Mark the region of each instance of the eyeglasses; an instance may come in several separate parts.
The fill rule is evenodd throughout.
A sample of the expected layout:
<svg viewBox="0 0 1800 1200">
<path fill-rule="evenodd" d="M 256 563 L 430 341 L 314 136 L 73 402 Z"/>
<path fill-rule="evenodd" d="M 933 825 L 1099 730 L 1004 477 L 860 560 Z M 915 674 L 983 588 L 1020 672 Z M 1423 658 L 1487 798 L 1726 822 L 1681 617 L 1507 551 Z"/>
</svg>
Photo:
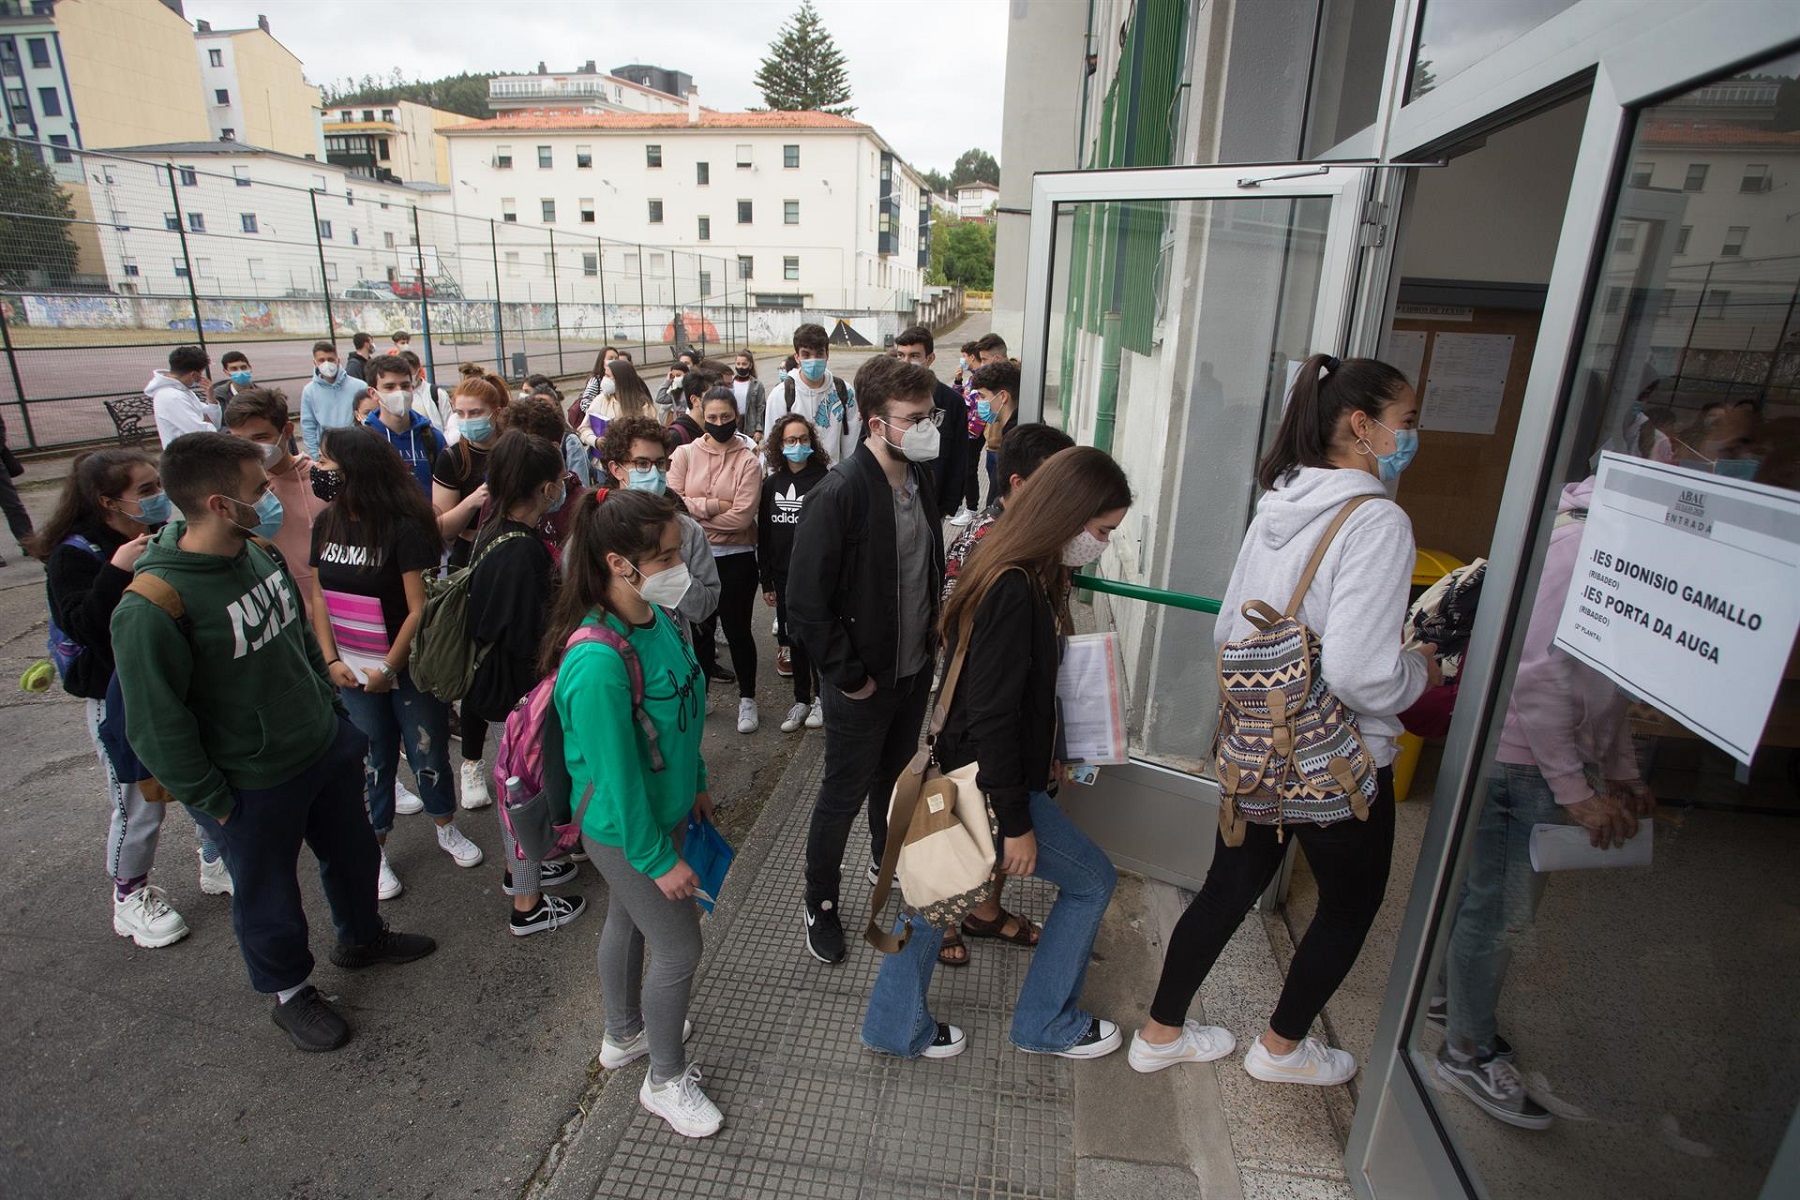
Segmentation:
<svg viewBox="0 0 1800 1200">
<path fill-rule="evenodd" d="M 625 463 L 629 468 L 641 471 L 656 470 L 666 471 L 671 466 L 671 459 L 667 457 L 657 459 L 639 458 L 628 459 Z"/>
<path fill-rule="evenodd" d="M 804 436 L 784 438 L 782 442 L 783 447 L 803 446 L 807 446 L 811 444 L 810 438 Z"/>
<path fill-rule="evenodd" d="M 942 410 L 935 409 L 926 414 L 911 417 L 903 416 L 881 418 L 892 424 L 907 424 L 912 425 L 922 422 L 927 422 L 935 427 L 941 427 L 944 416 Z"/>
</svg>

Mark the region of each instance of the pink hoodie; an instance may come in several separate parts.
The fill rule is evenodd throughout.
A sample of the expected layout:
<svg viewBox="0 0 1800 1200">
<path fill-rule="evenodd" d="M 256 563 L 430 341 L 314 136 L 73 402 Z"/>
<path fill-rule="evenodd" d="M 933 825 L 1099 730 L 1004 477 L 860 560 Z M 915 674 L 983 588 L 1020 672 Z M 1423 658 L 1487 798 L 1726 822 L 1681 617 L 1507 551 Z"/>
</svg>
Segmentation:
<svg viewBox="0 0 1800 1200">
<path fill-rule="evenodd" d="M 1585 524 L 1579 519 L 1561 523 L 1552 531 L 1496 756 L 1500 762 L 1538 767 L 1560 805 L 1573 805 L 1595 794 L 1584 768 L 1596 767 L 1604 779 L 1637 779 L 1639 772 L 1626 719 L 1627 696 L 1609 680 L 1552 645 L 1577 562 Z M 1579 513 L 1584 520 L 1596 482 L 1593 476 L 1565 487 L 1558 514 Z"/>
</svg>

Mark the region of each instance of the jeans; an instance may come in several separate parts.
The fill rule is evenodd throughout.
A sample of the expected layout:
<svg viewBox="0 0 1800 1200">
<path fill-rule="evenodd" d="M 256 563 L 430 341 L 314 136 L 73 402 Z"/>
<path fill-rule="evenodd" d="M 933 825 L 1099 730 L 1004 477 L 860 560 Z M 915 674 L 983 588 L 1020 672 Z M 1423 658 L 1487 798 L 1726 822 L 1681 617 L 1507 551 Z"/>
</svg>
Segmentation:
<svg viewBox="0 0 1800 1200">
<path fill-rule="evenodd" d="M 980 495 L 980 466 L 985 444 L 981 437 L 969 437 L 968 452 L 965 459 L 964 478 L 962 482 L 962 505 L 972 511 L 979 509 Z"/>
<path fill-rule="evenodd" d="M 1281 1038 L 1298 1040 L 1306 1036 L 1320 1012 L 1354 964 L 1384 896 L 1392 854 L 1395 818 L 1391 768 L 1378 771 L 1379 790 L 1366 821 L 1347 819 L 1324 826 L 1299 822 L 1285 825 L 1285 836 L 1298 839 L 1318 886 L 1318 907 L 1292 959 L 1270 1027 Z M 1162 1025 L 1180 1026 L 1199 987 L 1244 917 L 1279 869 L 1287 849 L 1274 825 L 1248 824 L 1243 844 L 1232 848 L 1216 837 L 1214 857 L 1201 890 L 1177 923 L 1169 941 L 1159 985 L 1149 1012 Z"/>
<path fill-rule="evenodd" d="M 1057 885 L 1058 895 L 1045 922 L 1016 1004 L 1010 1036 L 1015 1045 L 1028 1051 L 1055 1052 L 1070 1048 L 1088 1031 L 1093 1017 L 1078 1006 L 1097 932 L 1117 882 L 1116 871 L 1105 855 L 1060 809 L 1045 792 L 1031 792 L 1030 811 L 1038 846 L 1036 875 Z M 914 932 L 901 953 L 885 957 L 865 1017 L 861 1041 L 872 1050 L 907 1057 L 917 1057 L 936 1037 L 936 1022 L 926 1002 L 944 931 L 926 925 L 918 916 L 903 913 L 896 923 L 896 934 L 910 922 Z"/>
<path fill-rule="evenodd" d="M 997 452 L 992 450 L 984 450 L 983 456 L 984 470 L 988 486 L 987 496 L 989 505 L 993 504 L 997 495 L 996 475 L 997 469 Z"/>
<path fill-rule="evenodd" d="M 1532 766 L 1495 763 L 1471 848 L 1464 888 L 1450 937 L 1447 957 L 1448 1045 L 1460 1054 L 1481 1059 L 1492 1052 L 1497 1031 L 1496 1010 L 1516 939 L 1532 925 L 1543 894 L 1544 876 L 1532 870 L 1529 857 L 1530 834 L 1534 823 L 1561 824 L 1566 819 L 1541 771 Z"/>
<path fill-rule="evenodd" d="M 824 773 L 809 828 L 806 852 L 806 903 L 812 907 L 839 898 L 841 863 L 856 813 L 867 804 L 872 858 L 879 860 L 884 851 L 887 829 L 886 817 L 894 782 L 918 748 L 930 690 L 931 672 L 928 668 L 899 680 L 894 688 L 878 687 L 868 699 L 852 700 L 828 684 L 821 689 L 825 727 Z"/>
<path fill-rule="evenodd" d="M 408 671 L 401 670 L 388 693 L 372 693 L 357 687 L 338 689 L 353 722 L 368 740 L 365 793 L 370 822 L 378 837 L 385 838 L 393 826 L 395 780 L 401 744 L 418 780 L 418 793 L 427 812 L 434 817 L 452 816 L 457 808 L 448 750 L 448 705 L 414 687 Z M 472 714 L 464 719 L 478 725 Z"/>
<path fill-rule="evenodd" d="M 778 576 L 773 583 L 776 601 L 777 643 L 789 649 L 795 703 L 811 705 L 819 693 L 818 682 L 809 657 L 803 645 L 790 636 L 786 595 L 787 583 L 785 576 Z"/>
<path fill-rule="evenodd" d="M 268 994 L 299 986 L 308 980 L 314 964 L 297 873 L 298 854 L 303 841 L 314 853 L 340 945 L 359 947 L 371 943 L 384 928 L 376 900 L 380 850 L 365 818 L 359 779 L 368 741 L 356 727 L 340 719 L 336 739 L 323 756 L 294 779 L 269 789 L 231 789 L 236 804 L 225 823 L 199 813 L 197 820 L 222 846 L 233 883 L 232 922 L 255 991 Z"/>
</svg>

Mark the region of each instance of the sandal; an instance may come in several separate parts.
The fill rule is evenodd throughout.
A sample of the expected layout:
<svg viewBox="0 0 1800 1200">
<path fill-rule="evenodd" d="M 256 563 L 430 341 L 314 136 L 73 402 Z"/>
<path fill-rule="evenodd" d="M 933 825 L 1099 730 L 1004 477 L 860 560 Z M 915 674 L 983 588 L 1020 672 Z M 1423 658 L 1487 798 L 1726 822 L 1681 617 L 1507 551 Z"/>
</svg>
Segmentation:
<svg viewBox="0 0 1800 1200">
<path fill-rule="evenodd" d="M 1028 919 L 1002 910 L 998 918 L 990 923 L 972 915 L 965 916 L 961 924 L 961 932 L 968 937 L 993 939 L 1028 948 L 1034 948 L 1038 943 L 1040 929 Z M 1013 932 L 1006 932 L 1009 922 L 1013 925 Z"/>
<path fill-rule="evenodd" d="M 951 928 L 944 931 L 942 944 L 938 953 L 938 962 L 943 966 L 955 968 L 966 967 L 970 960 L 968 948 L 958 930 Z"/>
</svg>

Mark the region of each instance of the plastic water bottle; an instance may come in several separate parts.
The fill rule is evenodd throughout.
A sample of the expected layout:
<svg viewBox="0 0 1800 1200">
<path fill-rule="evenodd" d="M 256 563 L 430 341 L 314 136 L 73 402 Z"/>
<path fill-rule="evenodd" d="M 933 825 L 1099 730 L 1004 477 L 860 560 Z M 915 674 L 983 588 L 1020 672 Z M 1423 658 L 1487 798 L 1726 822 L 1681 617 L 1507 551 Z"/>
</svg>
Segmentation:
<svg viewBox="0 0 1800 1200">
<path fill-rule="evenodd" d="M 519 777 L 510 775 L 505 782 L 506 795 L 505 801 L 508 808 L 519 807 L 524 801 L 522 783 Z"/>
</svg>

